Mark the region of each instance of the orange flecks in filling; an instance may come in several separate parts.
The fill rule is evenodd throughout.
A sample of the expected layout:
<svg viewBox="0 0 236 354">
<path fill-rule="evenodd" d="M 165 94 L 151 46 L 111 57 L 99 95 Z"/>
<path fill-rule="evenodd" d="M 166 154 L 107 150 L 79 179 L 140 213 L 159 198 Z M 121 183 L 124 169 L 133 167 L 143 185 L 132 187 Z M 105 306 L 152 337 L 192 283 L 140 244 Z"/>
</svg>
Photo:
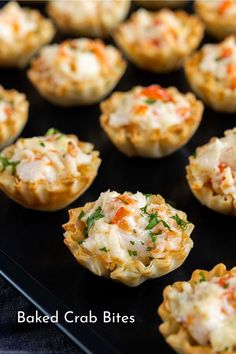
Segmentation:
<svg viewBox="0 0 236 354">
<path fill-rule="evenodd" d="M 146 96 L 147 98 L 152 99 L 158 99 L 164 101 L 164 102 L 173 101 L 173 98 L 171 94 L 166 90 L 157 85 L 153 85 L 148 87 L 147 87 L 142 90 L 142 94 Z"/>
<path fill-rule="evenodd" d="M 8 116 L 10 116 L 12 114 L 13 110 L 13 108 L 9 106 L 7 106 L 7 108 L 6 106 L 4 110 L 6 114 Z"/>
<path fill-rule="evenodd" d="M 218 282 L 219 285 L 224 288 L 227 287 L 227 282 L 231 276 L 228 274 L 224 276 L 219 279 Z"/>
<path fill-rule="evenodd" d="M 126 204 L 134 204 L 135 202 L 136 201 L 127 195 L 121 195 L 117 197 L 116 200 L 120 200 L 124 202 Z"/>
<path fill-rule="evenodd" d="M 232 0 L 223 0 L 218 9 L 218 11 L 220 14 L 224 14 L 232 5 Z"/>
<path fill-rule="evenodd" d="M 226 58 L 232 55 L 233 51 L 234 50 L 230 47 L 223 47 L 222 50 L 221 54 L 221 58 Z"/>
<path fill-rule="evenodd" d="M 140 115 L 144 115 L 148 109 L 148 106 L 147 105 L 143 105 L 141 104 L 134 107 L 134 113 Z"/>
<path fill-rule="evenodd" d="M 188 107 L 182 107 L 177 109 L 177 114 L 181 116 L 183 118 L 187 118 L 189 116 L 190 110 Z"/>
<path fill-rule="evenodd" d="M 131 230 L 126 220 L 124 219 L 125 217 L 130 215 L 130 211 L 128 210 L 124 207 L 120 207 L 117 211 L 112 221 L 112 224 L 116 224 L 119 228 L 123 230 L 123 231 L 130 232 Z"/>
<path fill-rule="evenodd" d="M 233 77 L 231 81 L 230 87 L 232 88 L 230 89 L 236 89 L 236 77 Z"/>
<path fill-rule="evenodd" d="M 226 168 L 229 166 L 225 163 L 223 162 L 222 161 L 219 165 L 219 170 L 221 174 L 225 169 Z"/>
<path fill-rule="evenodd" d="M 160 43 L 161 42 L 157 39 L 151 39 L 150 42 L 152 45 L 158 46 Z"/>
</svg>

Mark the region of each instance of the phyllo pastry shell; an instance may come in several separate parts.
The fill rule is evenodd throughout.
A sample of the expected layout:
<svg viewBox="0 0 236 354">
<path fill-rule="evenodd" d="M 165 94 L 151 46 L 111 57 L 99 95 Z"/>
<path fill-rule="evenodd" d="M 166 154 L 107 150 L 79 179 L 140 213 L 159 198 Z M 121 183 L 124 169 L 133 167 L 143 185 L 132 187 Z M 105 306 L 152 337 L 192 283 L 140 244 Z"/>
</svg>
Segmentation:
<svg viewBox="0 0 236 354">
<path fill-rule="evenodd" d="M 195 0 L 195 7 L 196 11 L 201 18 L 204 22 L 206 27 L 207 32 L 212 35 L 219 39 L 222 39 L 231 34 L 236 33 L 236 0 Z"/>
<path fill-rule="evenodd" d="M 172 271 L 181 265 L 189 253 L 193 245 L 190 235 L 194 226 L 188 222 L 186 214 L 168 205 L 160 195 L 145 195 L 139 192 L 135 194 L 129 192 L 121 193 L 107 191 L 101 194 L 97 201 L 87 204 L 83 207 L 69 210 L 69 222 L 63 226 L 66 232 L 64 241 L 78 262 L 95 274 L 116 280 L 132 287 L 136 286 L 148 279 L 159 277 Z"/>
<path fill-rule="evenodd" d="M 204 27 L 201 21 L 194 15 L 190 15 L 183 11 L 178 11 L 174 12 L 168 9 L 164 9 L 157 12 L 152 12 L 144 9 L 140 9 L 132 15 L 130 19 L 119 26 L 114 33 L 114 37 L 119 46 L 123 49 L 126 54 L 131 61 L 141 68 L 155 72 L 168 72 L 181 67 L 185 59 L 193 50 L 197 48 L 203 36 L 204 31 Z"/>
<path fill-rule="evenodd" d="M 17 136 L 21 133 L 28 119 L 28 112 L 29 104 L 24 94 L 20 93 L 15 90 L 6 90 L 0 85 L 0 148 L 1 148 L 15 140 Z"/>
<path fill-rule="evenodd" d="M 188 58 L 185 64 L 185 72 L 188 80 L 192 88 L 200 98 L 215 110 L 226 112 L 236 112 L 236 36 L 229 36 L 222 42 L 218 44 L 206 44 L 198 51 Z"/>
<path fill-rule="evenodd" d="M 127 16 L 130 6 L 130 0 L 87 0 L 83 1 L 77 0 L 78 1 L 70 0 L 60 0 L 58 1 L 49 1 L 48 6 L 48 12 L 60 30 L 69 34 L 81 36 L 108 36 L 121 21 Z"/>
<path fill-rule="evenodd" d="M 197 148 L 195 154 L 189 158 L 189 164 L 187 167 L 187 177 L 189 185 L 193 193 L 202 204 L 218 212 L 236 216 L 236 128 L 225 132 L 225 136 L 222 138 L 212 138 L 209 143 Z"/>
<path fill-rule="evenodd" d="M 113 143 L 124 153 L 129 156 L 140 156 L 154 158 L 159 158 L 164 156 L 170 154 L 185 144 L 192 136 L 198 127 L 202 118 L 203 108 L 203 104 L 195 98 L 193 94 L 189 93 L 185 94 L 180 93 L 176 88 L 172 87 L 166 89 L 156 85 L 152 85 L 148 87 L 138 86 L 127 92 L 116 92 L 109 98 L 101 103 L 102 114 L 100 120 L 103 128 Z"/>
<path fill-rule="evenodd" d="M 38 58 L 34 59 L 28 73 L 29 78 L 41 95 L 53 103 L 64 106 L 80 105 L 96 103 L 109 93 L 118 82 L 126 69 L 126 64 L 119 51 L 114 47 L 110 45 L 106 45 L 99 40 L 92 40 L 84 38 L 80 39 L 67 40 L 59 44 L 53 44 L 42 49 Z"/>
<path fill-rule="evenodd" d="M 50 42 L 55 34 L 55 30 L 51 20 L 44 18 L 39 11 L 20 7 L 17 2 L 10 2 L 0 10 L 0 66 L 7 67 L 24 67 L 29 61 L 33 54 L 37 52 L 42 46 Z"/>
<path fill-rule="evenodd" d="M 160 325 L 159 329 L 165 338 L 168 344 L 179 354 L 236 354 L 236 267 L 229 270 L 222 264 L 217 264 L 211 271 L 199 270 L 194 271 L 190 280 L 183 282 L 176 282 L 171 286 L 167 286 L 164 291 L 164 299 L 158 311 L 164 323 Z"/>
<path fill-rule="evenodd" d="M 91 184 L 96 176 L 98 168 L 100 164 L 99 153 L 93 150 L 92 144 L 79 141 L 75 135 L 65 135 L 54 129 L 50 129 L 45 136 L 34 137 L 25 139 L 21 138 L 15 144 L 8 147 L 3 150 L 0 155 L 0 189 L 13 200 L 25 207 L 35 209 L 46 211 L 52 211 L 62 209 L 71 203 L 81 195 Z"/>
<path fill-rule="evenodd" d="M 174 8 L 182 6 L 186 4 L 188 0 L 136 0 L 136 3 L 146 8 L 154 10 L 157 9 L 164 7 L 167 7 Z"/>
</svg>

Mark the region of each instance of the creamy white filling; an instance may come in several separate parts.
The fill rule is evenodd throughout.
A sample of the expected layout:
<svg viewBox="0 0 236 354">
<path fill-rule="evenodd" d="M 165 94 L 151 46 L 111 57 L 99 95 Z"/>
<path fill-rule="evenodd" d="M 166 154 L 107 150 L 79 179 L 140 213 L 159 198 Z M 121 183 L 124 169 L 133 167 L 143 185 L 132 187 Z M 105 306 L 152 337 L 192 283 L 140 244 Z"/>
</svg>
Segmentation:
<svg viewBox="0 0 236 354">
<path fill-rule="evenodd" d="M 37 25 L 34 20 L 27 15 L 16 2 L 11 2 L 5 6 L 0 12 L 0 39 L 6 42 L 14 42 L 17 38 L 19 39 L 24 37 L 31 32 L 35 32 Z"/>
<path fill-rule="evenodd" d="M 225 283 L 227 285 L 221 286 L 218 282 L 220 278 L 214 278 L 210 281 L 203 281 L 197 284 L 196 284 L 193 289 L 189 283 L 184 283 L 183 291 L 182 293 L 173 288 L 170 294 L 170 310 L 175 319 L 179 322 L 183 322 L 194 339 L 200 344 L 205 346 L 211 344 L 214 350 L 219 351 L 223 351 L 226 347 L 231 348 L 236 344 L 236 311 L 234 306 L 235 302 L 236 288 L 236 277 L 234 277 Z M 229 301 L 229 292 L 232 294 L 233 302 Z"/>
<path fill-rule="evenodd" d="M 236 41 L 234 37 L 230 37 L 220 44 L 208 44 L 203 47 L 203 56 L 199 66 L 201 71 L 205 72 L 209 72 L 213 74 L 217 78 L 223 80 L 227 80 L 231 78 L 231 74 L 229 72 L 229 65 L 236 65 Z M 224 56 L 224 48 L 232 52 L 230 55 Z"/>
<path fill-rule="evenodd" d="M 235 200 L 236 198 L 236 136 L 233 134 L 220 139 L 216 139 L 199 149 L 196 158 L 192 162 L 194 166 L 192 170 L 194 177 L 199 188 L 201 188 L 206 182 L 210 180 L 214 189 L 218 193 L 228 195 L 232 195 Z"/>
<path fill-rule="evenodd" d="M 234 0 L 203 0 L 205 6 L 207 6 L 208 11 L 216 11 L 220 13 L 221 15 L 226 16 L 235 16 L 236 14 L 236 1 Z"/>
<path fill-rule="evenodd" d="M 154 103 L 146 104 L 148 102 L 148 98 L 142 95 L 137 96 L 132 94 L 127 93 L 126 97 L 120 104 L 117 109 L 110 116 L 109 123 L 112 127 L 117 128 L 131 124 L 135 124 L 139 126 L 145 130 L 151 130 L 158 129 L 162 131 L 166 130 L 172 126 L 183 123 L 184 119 L 188 117 L 190 113 L 190 105 L 188 101 L 183 97 L 179 95 L 174 95 L 175 102 L 164 102 L 157 99 Z M 146 108 L 144 113 L 139 113 L 136 108 L 145 105 Z M 187 115 L 181 115 L 181 112 L 184 108 L 188 111 Z"/>
<path fill-rule="evenodd" d="M 56 138 L 52 136 L 26 139 L 22 139 L 16 142 L 14 153 L 10 160 L 16 162 L 17 162 L 16 171 L 16 175 L 23 181 L 33 183 L 42 180 L 52 183 L 62 178 L 76 177 L 80 175 L 79 166 L 90 163 L 93 155 L 85 153 L 77 146 L 77 142 L 73 138 L 69 139 L 64 134 L 61 138 L 58 134 Z"/>
<path fill-rule="evenodd" d="M 173 211 L 171 212 L 166 205 L 158 206 L 154 204 L 148 204 L 147 209 L 148 213 L 158 213 L 158 218 L 167 223 L 164 225 L 161 221 L 158 226 L 159 233 L 155 228 L 151 229 L 146 228 L 150 222 L 150 216 L 140 209 L 147 205 L 147 199 L 142 193 L 138 192 L 136 194 L 128 195 L 133 201 L 130 205 L 119 199 L 123 196 L 116 192 L 109 192 L 102 193 L 92 209 L 82 217 L 82 221 L 87 222 L 88 218 L 101 207 L 102 217 L 95 221 L 93 227 L 89 232 L 89 236 L 83 242 L 83 247 L 91 252 L 95 254 L 106 254 L 117 259 L 126 260 L 135 257 L 140 260 L 147 260 L 148 257 L 155 258 L 162 258 L 164 253 L 168 250 L 175 250 L 179 248 L 182 240 L 182 233 L 178 228 L 174 220 L 170 217 L 175 215 Z M 129 211 L 128 215 L 125 215 L 118 220 L 116 218 L 122 208 Z M 158 233 L 155 243 L 150 235 L 153 231 Z M 170 225 L 172 234 L 169 236 L 169 230 L 165 225 Z"/>
</svg>

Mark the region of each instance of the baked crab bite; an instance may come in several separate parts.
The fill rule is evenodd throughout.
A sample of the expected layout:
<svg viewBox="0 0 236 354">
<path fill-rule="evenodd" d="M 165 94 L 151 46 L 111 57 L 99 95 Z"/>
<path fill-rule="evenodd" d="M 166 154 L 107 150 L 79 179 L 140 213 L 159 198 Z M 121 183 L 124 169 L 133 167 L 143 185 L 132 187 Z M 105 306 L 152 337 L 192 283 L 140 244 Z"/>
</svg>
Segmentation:
<svg viewBox="0 0 236 354">
<path fill-rule="evenodd" d="M 171 286 L 167 286 L 164 291 L 164 299 L 158 311 L 164 323 L 160 325 L 159 329 L 165 338 L 168 344 L 179 354 L 214 354 L 218 353 L 225 354 L 235 354 L 236 350 L 236 267 L 229 270 L 222 264 L 217 264 L 211 271 L 199 270 L 194 271 L 190 280 L 183 282 L 176 282 Z"/>
<path fill-rule="evenodd" d="M 93 145 L 89 143 L 79 141 L 75 135 L 65 135 L 52 128 L 43 136 L 17 140 L 15 144 L 8 147 L 3 150 L 0 155 L 0 189 L 9 197 L 18 203 L 25 207 L 45 211 L 54 211 L 64 208 L 78 198 L 91 184 L 96 176 L 100 164 L 99 153 L 93 150 Z"/>
<path fill-rule="evenodd" d="M 185 72 L 190 85 L 195 93 L 207 104 L 217 111 L 228 112 L 236 112 L 236 36 L 229 36 L 222 42 L 218 44 L 206 44 L 198 51 L 188 58 L 185 64 Z"/>
<path fill-rule="evenodd" d="M 174 8 L 182 6 L 186 4 L 188 0 L 136 0 L 136 3 L 146 8 L 154 10 L 163 7 L 169 7 Z"/>
<path fill-rule="evenodd" d="M 0 66 L 7 67 L 24 67 L 29 61 L 33 54 L 39 50 L 44 45 L 51 41 L 55 33 L 54 27 L 51 20 L 44 18 L 39 11 L 20 7 L 17 2 L 10 2 L 0 10 Z"/>
<path fill-rule="evenodd" d="M 130 6 L 130 0 L 88 0 L 84 1 L 64 0 L 59 0 L 57 1 L 49 1 L 48 6 L 48 12 L 60 30 L 69 34 L 81 36 L 108 36 L 121 21 L 127 16 Z"/>
<path fill-rule="evenodd" d="M 190 187 L 193 193 L 202 204 L 218 212 L 236 216 L 236 128 L 225 132 L 225 136 L 222 138 L 212 138 L 209 143 L 197 148 L 195 154 L 189 158 L 189 164 L 187 167 L 187 179 Z"/>
<path fill-rule="evenodd" d="M 81 39 L 66 40 L 60 44 L 53 44 L 42 49 L 38 58 L 34 59 L 28 72 L 28 77 L 42 96 L 53 103 L 64 106 L 83 105 L 95 103 L 99 101 L 111 91 L 121 78 L 126 68 L 126 64 L 118 50 L 114 47 L 110 45 L 105 45 L 101 40 L 92 40 L 83 38 Z"/>
<path fill-rule="evenodd" d="M 24 127 L 28 119 L 28 112 L 29 104 L 24 94 L 20 93 L 15 90 L 6 90 L 0 85 L 0 149 L 4 147 L 5 145 L 9 144 L 16 139 L 16 137 L 20 134 Z"/>
<path fill-rule="evenodd" d="M 217 38 L 222 39 L 227 36 L 231 34 L 236 33 L 236 0 L 196 0 L 195 5 L 196 11 L 201 18 L 205 24 L 207 32 Z"/>
<path fill-rule="evenodd" d="M 139 192 L 134 194 L 127 192 L 122 194 L 112 191 L 108 191 L 101 194 L 97 201 L 87 204 L 83 207 L 69 210 L 69 222 L 63 226 L 66 232 L 64 241 L 78 262 L 95 274 L 113 279 L 132 287 L 136 286 L 148 279 L 159 277 L 172 271 L 181 265 L 189 253 L 193 245 L 190 235 L 194 226 L 188 222 L 186 214 L 168 205 L 160 195 L 145 195 Z"/>
<path fill-rule="evenodd" d="M 197 16 L 193 15 L 189 15 L 183 11 L 178 11 L 174 12 L 168 9 L 164 9 L 157 12 L 152 12 L 144 9 L 140 9 L 132 15 L 130 19 L 119 26 L 114 33 L 114 37 L 116 41 L 132 62 L 141 68 L 155 72 L 163 73 L 177 69 L 182 66 L 185 59 L 193 50 L 197 48 L 203 36 L 204 26 Z"/>
<path fill-rule="evenodd" d="M 198 127 L 202 118 L 203 108 L 203 104 L 190 93 L 184 94 L 180 93 L 176 88 L 172 87 L 166 89 L 156 85 L 152 85 L 148 87 L 138 86 L 127 92 L 116 92 L 101 104 L 102 114 L 100 120 L 103 128 L 113 143 L 124 153 L 129 156 L 138 156 L 154 158 L 159 158 L 172 153 L 185 144 L 192 136 Z"/>
</svg>

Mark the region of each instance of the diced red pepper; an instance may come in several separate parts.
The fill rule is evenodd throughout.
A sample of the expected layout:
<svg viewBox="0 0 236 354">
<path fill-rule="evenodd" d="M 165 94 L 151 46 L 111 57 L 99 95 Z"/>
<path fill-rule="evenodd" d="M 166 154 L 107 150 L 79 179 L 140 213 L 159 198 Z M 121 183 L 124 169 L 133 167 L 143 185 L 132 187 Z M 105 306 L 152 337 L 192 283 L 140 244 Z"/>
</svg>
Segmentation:
<svg viewBox="0 0 236 354">
<path fill-rule="evenodd" d="M 162 88 L 158 85 L 152 85 L 143 89 L 142 94 L 146 96 L 147 98 L 152 99 L 159 99 L 165 102 L 172 101 L 173 101 L 173 97 L 167 90 Z"/>
</svg>

